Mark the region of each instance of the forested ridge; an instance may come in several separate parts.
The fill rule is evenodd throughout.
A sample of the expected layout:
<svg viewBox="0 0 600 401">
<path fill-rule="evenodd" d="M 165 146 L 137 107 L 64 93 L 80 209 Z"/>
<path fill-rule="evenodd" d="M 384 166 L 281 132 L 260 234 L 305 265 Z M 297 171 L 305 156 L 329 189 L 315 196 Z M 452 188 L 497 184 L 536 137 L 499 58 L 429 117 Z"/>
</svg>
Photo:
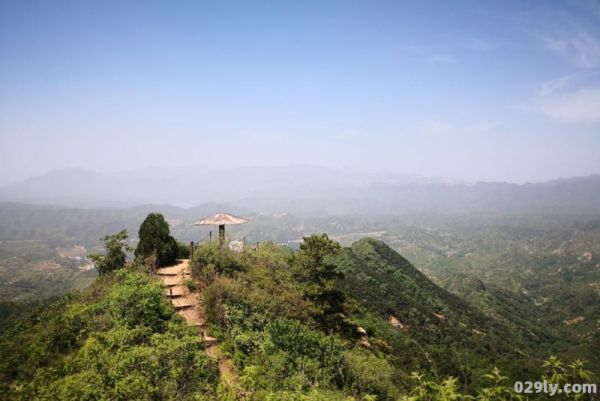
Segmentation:
<svg viewBox="0 0 600 401">
<path fill-rule="evenodd" d="M 218 339 L 223 357 L 231 361 L 237 379 L 234 386 L 223 382 L 219 372 L 219 361 L 208 356 L 198 328 L 187 326 L 168 301 L 161 281 L 153 273 L 161 261 L 156 251 L 170 252 L 162 261 L 169 264 L 173 257 L 190 257 L 190 249 L 172 240 L 161 215 L 151 215 L 140 230 L 141 241 L 134 260 L 122 258 L 128 253 L 126 230 L 104 238 L 106 251 L 93 256 L 101 275 L 90 287 L 7 317 L 2 323 L 0 375 L 2 400 L 133 400 L 237 399 L 254 400 L 468 400 L 519 400 L 511 385 L 516 381 L 549 379 L 558 382 L 593 382 L 594 367 L 569 356 L 568 341 L 558 351 L 549 346 L 556 338 L 550 332 L 545 338 L 530 332 L 529 327 L 485 313 L 433 283 L 399 254 L 380 241 L 366 238 L 344 248 L 324 234 L 306 236 L 298 251 L 268 242 L 236 252 L 214 243 L 196 247 L 190 260 L 192 275 L 185 285 L 200 297 L 209 333 Z M 146 241 L 160 231 L 163 243 Z M 533 395 L 528 399 L 545 399 L 545 394 Z"/>
</svg>

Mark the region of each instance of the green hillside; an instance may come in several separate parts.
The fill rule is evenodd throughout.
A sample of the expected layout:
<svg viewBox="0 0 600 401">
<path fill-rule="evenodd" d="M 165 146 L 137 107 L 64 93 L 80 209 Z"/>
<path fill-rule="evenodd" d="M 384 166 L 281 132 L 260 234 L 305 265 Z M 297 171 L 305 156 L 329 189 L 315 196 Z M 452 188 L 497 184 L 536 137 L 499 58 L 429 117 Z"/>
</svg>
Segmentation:
<svg viewBox="0 0 600 401">
<path fill-rule="evenodd" d="M 126 233 L 106 238 L 110 260 L 97 256 L 106 268 L 88 289 L 73 292 L 53 302 L 5 315 L 0 338 L 0 400 L 295 400 L 392 401 L 493 400 L 504 401 L 518 399 L 511 389 L 512 381 L 554 376 L 559 382 L 593 380 L 566 352 L 561 355 L 567 362 L 551 359 L 544 342 L 555 339 L 551 336 L 541 341 L 526 325 L 512 319 L 511 313 L 501 317 L 477 308 L 435 284 L 408 261 L 381 241 L 365 238 L 344 249 L 324 234 L 305 237 L 298 250 L 270 243 L 245 248 L 241 254 L 207 243 L 194 250 L 187 287 L 201 299 L 198 311 L 205 321 L 199 330 L 186 324 L 167 300 L 162 281 L 153 274 L 156 262 L 141 256 L 125 264 Z M 208 332 L 217 341 L 218 353 L 210 352 L 203 340 Z"/>
<path fill-rule="evenodd" d="M 451 293 L 436 285 L 400 255 L 382 242 L 367 238 L 354 243 L 350 248 L 344 248 L 336 258 L 337 267 L 344 272 L 345 278 L 339 281 L 340 288 L 357 300 L 363 309 L 384 319 L 394 316 L 404 325 L 403 334 L 413 342 L 408 348 L 415 351 L 422 350 L 433 360 L 428 369 L 438 369 L 439 373 L 457 375 L 474 381 L 491 365 L 503 366 L 507 370 L 514 370 L 515 375 L 529 375 L 533 373 L 530 369 L 539 366 L 539 359 L 533 356 L 528 346 L 525 332 L 510 330 L 506 323 L 485 314 Z M 406 353 L 408 345 L 399 343 L 394 350 L 394 355 Z"/>
</svg>

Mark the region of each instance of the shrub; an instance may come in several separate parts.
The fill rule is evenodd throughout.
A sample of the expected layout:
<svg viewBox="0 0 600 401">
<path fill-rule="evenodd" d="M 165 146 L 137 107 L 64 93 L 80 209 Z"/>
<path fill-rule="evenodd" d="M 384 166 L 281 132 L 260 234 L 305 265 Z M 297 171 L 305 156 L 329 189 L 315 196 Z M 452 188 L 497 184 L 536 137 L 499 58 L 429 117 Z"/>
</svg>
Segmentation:
<svg viewBox="0 0 600 401">
<path fill-rule="evenodd" d="M 352 350 L 344 353 L 344 364 L 345 370 L 353 388 L 357 392 L 363 394 L 376 394 L 381 395 L 385 398 L 395 393 L 392 383 L 392 378 L 394 373 L 394 369 L 385 359 L 377 357 L 371 353 L 363 350 Z"/>
<path fill-rule="evenodd" d="M 289 377 L 295 377 L 300 380 L 299 385 L 304 381 L 310 386 L 317 385 L 327 387 L 332 387 L 340 382 L 342 374 L 341 368 L 343 358 L 342 354 L 343 348 L 341 341 L 337 337 L 330 335 L 325 335 L 320 332 L 311 330 L 294 320 L 280 319 L 268 325 L 266 329 L 268 341 L 265 347 L 267 354 L 278 355 L 284 358 L 284 364 L 290 371 L 285 373 Z"/>
<path fill-rule="evenodd" d="M 177 242 L 177 249 L 176 258 L 179 259 L 189 259 L 190 257 L 191 252 L 190 245 L 185 244 L 180 242 Z"/>
<path fill-rule="evenodd" d="M 216 272 L 232 276 L 237 272 L 244 270 L 244 265 L 238 256 L 238 255 L 228 249 L 208 245 L 204 245 L 195 250 L 194 254 L 194 258 L 192 262 L 192 272 L 197 277 L 202 277 L 205 270 L 213 270 Z"/>
<path fill-rule="evenodd" d="M 224 328 L 229 329 L 236 326 L 242 327 L 246 326 L 252 313 L 250 305 L 243 300 L 243 295 L 244 290 L 238 282 L 228 277 L 220 276 L 209 286 L 203 290 L 205 312 L 209 322 L 215 323 Z"/>
<path fill-rule="evenodd" d="M 114 321 L 120 325 L 125 325 L 129 327 L 142 326 L 146 326 L 160 332 L 164 327 L 165 323 L 170 317 L 172 313 L 172 308 L 167 302 L 164 296 L 164 290 L 161 284 L 147 281 L 147 278 L 143 274 L 135 272 L 124 272 L 118 276 L 120 282 L 112 287 L 108 295 L 108 307 L 109 313 Z"/>
<path fill-rule="evenodd" d="M 0 334 L 0 346 L 7 351 L 0 360 L 0 400 L 22 401 L 33 400 L 216 400 L 217 366 L 205 354 L 201 338 L 177 316 L 167 302 L 161 285 L 141 273 L 122 270 L 98 279 L 88 290 L 61 298 L 58 302 L 42 308 L 20 322 L 8 333 Z"/>
<path fill-rule="evenodd" d="M 191 279 L 187 279 L 184 281 L 184 285 L 192 292 L 196 291 L 198 288 L 198 287 L 195 281 Z"/>
</svg>

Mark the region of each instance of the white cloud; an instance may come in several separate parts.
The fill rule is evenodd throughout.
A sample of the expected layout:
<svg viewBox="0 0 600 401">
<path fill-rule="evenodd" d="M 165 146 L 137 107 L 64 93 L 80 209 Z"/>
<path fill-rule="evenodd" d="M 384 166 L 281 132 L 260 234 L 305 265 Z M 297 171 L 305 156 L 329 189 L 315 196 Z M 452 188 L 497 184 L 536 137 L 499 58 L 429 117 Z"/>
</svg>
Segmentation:
<svg viewBox="0 0 600 401">
<path fill-rule="evenodd" d="M 343 129 L 336 134 L 335 133 L 334 138 L 346 141 L 353 140 L 357 139 L 361 137 L 361 135 L 359 131 L 354 129 Z"/>
<path fill-rule="evenodd" d="M 422 124 L 421 129 L 425 134 L 439 136 L 459 135 L 472 134 L 480 134 L 492 131 L 499 126 L 499 122 L 480 122 L 458 123 L 442 120 L 425 120 Z"/>
<path fill-rule="evenodd" d="M 476 50 L 485 51 L 494 49 L 497 46 L 491 42 L 491 41 L 480 38 L 474 37 L 468 37 L 470 38 L 466 38 L 466 42 L 467 46 L 468 47 L 474 50 Z"/>
<path fill-rule="evenodd" d="M 452 64 L 457 62 L 457 61 L 454 57 L 447 55 L 435 55 L 430 58 L 430 59 L 433 63 L 440 64 Z"/>
<path fill-rule="evenodd" d="M 559 39 L 551 38 L 543 38 L 543 44 L 544 48 L 550 50 L 559 55 L 563 56 L 567 55 L 568 45 L 567 41 Z"/>
<path fill-rule="evenodd" d="M 595 68 L 600 66 L 600 40 L 585 32 L 579 32 L 567 38 L 546 37 L 542 39 L 545 48 L 562 57 L 574 61 L 577 66 L 581 68 Z"/>
<path fill-rule="evenodd" d="M 576 73 L 564 76 L 554 80 L 543 83 L 540 89 L 529 105 L 517 107 L 522 110 L 538 112 L 558 121 L 579 123 L 600 122 L 600 86 L 597 79 L 600 74 L 600 70 L 583 70 Z"/>
<path fill-rule="evenodd" d="M 541 85 L 541 89 L 539 95 L 540 99 L 541 98 L 552 95 L 554 92 L 559 90 L 570 82 L 576 80 L 582 73 L 575 73 L 573 74 L 567 75 L 551 81 L 546 82 Z"/>
<path fill-rule="evenodd" d="M 566 60 L 576 68 L 576 72 L 570 74 L 548 82 L 542 83 L 538 92 L 525 108 L 545 115 L 559 121 L 578 123 L 595 123 L 600 122 L 600 41 L 596 30 L 586 30 L 581 22 L 563 15 L 563 25 L 554 27 L 555 34 L 546 35 L 541 38 L 543 48 Z M 591 2 L 579 4 L 586 9 L 592 6 Z"/>
<path fill-rule="evenodd" d="M 440 49 L 434 49 L 430 47 L 424 46 L 419 46 L 412 45 L 404 48 L 410 52 L 416 55 L 420 58 L 426 61 L 437 64 L 452 64 L 458 62 L 457 58 L 450 54 L 440 52 Z"/>
<path fill-rule="evenodd" d="M 539 111 L 552 118 L 559 120 L 571 122 L 600 122 L 600 88 L 580 88 L 580 89 L 564 92 L 551 92 L 541 96 L 536 103 L 536 107 Z"/>
</svg>

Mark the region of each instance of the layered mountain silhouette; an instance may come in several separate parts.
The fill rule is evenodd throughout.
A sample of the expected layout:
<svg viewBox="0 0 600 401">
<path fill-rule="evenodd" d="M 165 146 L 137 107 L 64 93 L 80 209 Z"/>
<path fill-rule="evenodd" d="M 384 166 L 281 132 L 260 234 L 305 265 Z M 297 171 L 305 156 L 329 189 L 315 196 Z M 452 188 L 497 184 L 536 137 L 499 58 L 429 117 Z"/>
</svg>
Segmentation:
<svg viewBox="0 0 600 401">
<path fill-rule="evenodd" d="M 516 184 L 501 182 L 466 183 L 440 178 L 424 178 L 395 174 L 358 173 L 311 166 L 289 166 L 285 167 L 257 167 L 222 170 L 180 169 L 147 169 L 116 173 L 99 173 L 81 169 L 63 169 L 0 188 L 0 201 L 63 205 L 83 207 L 130 206 L 150 203 L 192 206 L 210 202 L 226 202 L 259 212 L 289 212 L 298 214 L 331 215 L 368 213 L 382 215 L 394 215 L 419 212 L 459 213 L 463 212 L 588 214 L 600 212 L 600 175 L 555 180 L 536 184 Z"/>
</svg>

